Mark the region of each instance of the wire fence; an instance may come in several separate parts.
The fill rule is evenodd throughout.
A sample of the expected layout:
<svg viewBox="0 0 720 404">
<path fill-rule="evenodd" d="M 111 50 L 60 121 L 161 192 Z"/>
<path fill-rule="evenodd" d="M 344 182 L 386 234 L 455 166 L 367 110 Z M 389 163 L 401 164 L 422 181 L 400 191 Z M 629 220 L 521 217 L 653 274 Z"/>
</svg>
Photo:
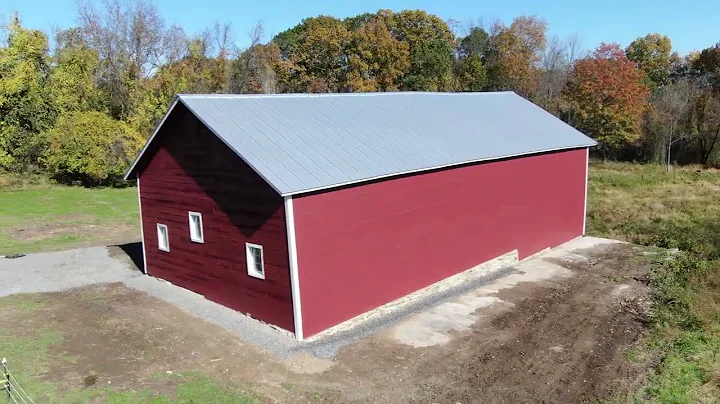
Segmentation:
<svg viewBox="0 0 720 404">
<path fill-rule="evenodd" d="M 2 374 L 0 378 L 0 395 L 7 395 L 8 403 L 19 404 L 34 404 L 34 402 L 24 390 L 12 373 L 7 365 L 7 361 L 4 357 L 1 362 L 1 366 Z"/>
</svg>

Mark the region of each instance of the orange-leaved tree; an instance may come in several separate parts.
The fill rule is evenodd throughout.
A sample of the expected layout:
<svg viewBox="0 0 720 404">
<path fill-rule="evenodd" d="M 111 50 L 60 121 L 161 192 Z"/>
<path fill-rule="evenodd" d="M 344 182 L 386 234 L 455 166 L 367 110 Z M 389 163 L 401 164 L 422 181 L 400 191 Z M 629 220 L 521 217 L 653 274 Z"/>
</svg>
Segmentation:
<svg viewBox="0 0 720 404">
<path fill-rule="evenodd" d="M 591 56 L 577 61 L 574 67 L 572 79 L 565 90 L 564 95 L 570 110 L 569 121 L 577 128 L 601 143 L 600 150 L 606 155 L 611 151 L 632 143 L 639 139 L 641 134 L 641 120 L 645 111 L 650 90 L 644 81 L 644 73 L 638 69 L 635 63 L 629 60 L 618 44 L 608 44 L 602 43 Z"/>
</svg>

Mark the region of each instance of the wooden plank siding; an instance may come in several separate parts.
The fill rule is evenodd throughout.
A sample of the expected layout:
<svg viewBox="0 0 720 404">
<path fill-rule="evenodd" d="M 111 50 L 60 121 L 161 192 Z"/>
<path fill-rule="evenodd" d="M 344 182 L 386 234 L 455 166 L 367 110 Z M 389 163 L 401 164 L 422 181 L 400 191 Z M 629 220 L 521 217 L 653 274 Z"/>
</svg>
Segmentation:
<svg viewBox="0 0 720 404">
<path fill-rule="evenodd" d="M 214 135 L 180 103 L 165 122 L 157 137 L 139 165 L 141 207 L 148 273 L 203 295 L 208 299 L 290 331 L 294 331 L 284 204 L 283 199 L 270 186 Z M 263 245 L 265 280 L 254 278 L 247 274 L 245 242 Z M 203 222 L 204 244 L 190 241 L 188 211 L 201 212 Z M 157 223 L 168 225 L 170 252 L 165 252 L 158 249 Z"/>
<path fill-rule="evenodd" d="M 422 288 L 516 249 L 521 259 L 547 248 L 557 246 L 583 234 L 587 154 L 585 148 L 482 163 L 413 175 L 293 198 L 300 292 L 302 301 L 303 331 L 307 337 Z"/>
</svg>

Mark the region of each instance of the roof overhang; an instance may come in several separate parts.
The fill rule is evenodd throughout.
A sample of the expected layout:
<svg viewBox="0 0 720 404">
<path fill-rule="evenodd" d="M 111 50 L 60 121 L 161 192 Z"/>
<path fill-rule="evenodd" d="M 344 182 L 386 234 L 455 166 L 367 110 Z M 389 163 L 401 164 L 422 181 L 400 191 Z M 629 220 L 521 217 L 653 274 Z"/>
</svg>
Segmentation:
<svg viewBox="0 0 720 404">
<path fill-rule="evenodd" d="M 286 191 L 282 191 L 259 170 L 221 136 L 189 105 L 183 101 L 183 95 L 179 94 L 174 97 L 169 108 L 136 158 L 123 177 L 126 181 L 137 175 L 139 163 L 145 156 L 165 122 L 175 109 L 179 102 L 212 133 L 219 139 L 281 196 L 286 197 L 319 192 L 337 188 L 347 187 L 381 180 L 395 178 L 424 172 L 440 170 L 486 162 L 561 151 L 565 150 L 582 149 L 594 146 L 598 143 L 591 139 L 585 144 L 579 144 L 541 150 L 537 150 L 514 154 L 493 156 L 441 165 L 431 166 L 359 179 L 351 181 L 335 183 L 313 188 Z"/>
<path fill-rule="evenodd" d="M 123 177 L 124 180 L 128 180 L 137 173 L 135 171 L 138 164 L 146 152 L 149 148 L 151 144 L 163 125 L 166 120 L 170 115 L 179 101 L 179 97 L 176 95 L 173 99 L 172 103 L 168 110 L 163 117 L 159 124 L 158 124 L 150 137 Z"/>
<path fill-rule="evenodd" d="M 282 192 L 233 147 L 226 142 L 223 138 L 216 133 L 214 129 L 203 120 L 198 114 L 194 112 L 190 106 L 182 102 L 182 98 L 180 94 L 177 94 L 174 98 L 172 103 L 168 110 L 139 154 L 125 174 L 123 178 L 124 180 L 128 180 L 137 174 L 137 166 L 150 147 L 152 143 L 167 119 L 179 103 L 182 103 L 193 115 L 197 119 L 227 147 L 231 150 L 246 164 L 256 173 L 281 196 L 287 196 L 291 194 Z"/>
</svg>

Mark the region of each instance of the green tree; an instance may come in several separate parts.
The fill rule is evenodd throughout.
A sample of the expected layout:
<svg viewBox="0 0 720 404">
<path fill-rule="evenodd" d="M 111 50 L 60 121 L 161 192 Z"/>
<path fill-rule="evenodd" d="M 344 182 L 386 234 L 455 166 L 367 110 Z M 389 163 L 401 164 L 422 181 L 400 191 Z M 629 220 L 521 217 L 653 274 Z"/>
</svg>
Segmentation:
<svg viewBox="0 0 720 404">
<path fill-rule="evenodd" d="M 456 83 L 455 88 L 460 91 L 483 91 L 487 86 L 487 74 L 485 63 L 490 44 L 488 32 L 478 27 L 473 27 L 469 34 L 458 41 L 454 72 Z"/>
<path fill-rule="evenodd" d="M 462 38 L 458 41 L 457 50 L 458 55 L 462 58 L 476 56 L 483 59 L 485 58 L 490 47 L 490 36 L 485 30 L 479 27 L 473 27 L 468 34 L 468 35 Z"/>
<path fill-rule="evenodd" d="M 388 27 L 396 39 L 408 43 L 410 55 L 410 66 L 403 79 L 403 89 L 410 90 L 422 90 L 431 91 L 448 90 L 450 86 L 454 51 L 454 36 L 445 22 L 438 17 L 420 10 L 405 10 L 398 13 L 392 14 L 388 20 Z"/>
<path fill-rule="evenodd" d="M 142 147 L 145 139 L 126 123 L 112 119 L 106 113 L 94 112 L 76 112 L 61 116 L 54 127 L 47 134 L 48 148 L 43 154 L 42 160 L 51 175 L 64 182 L 78 181 L 87 185 L 96 185 L 111 182 L 119 179 Z"/>
<path fill-rule="evenodd" d="M 89 48 L 78 29 L 69 29 L 58 33 L 56 39 L 56 48 L 54 56 L 54 67 L 50 74 L 49 91 L 55 107 L 61 112 L 97 110 L 105 110 L 104 95 L 99 91 L 96 81 L 99 59 L 97 53 Z"/>
<path fill-rule="evenodd" d="M 636 39 L 626 48 L 625 52 L 628 59 L 636 63 L 641 70 L 646 74 L 652 86 L 656 88 L 667 83 L 671 72 L 671 51 L 672 49 L 671 40 L 666 36 L 654 33 Z"/>
<path fill-rule="evenodd" d="M 23 28 L 16 16 L 9 25 L 6 43 L 0 50 L 0 169 L 9 169 L 22 170 L 37 163 L 37 159 L 42 150 L 42 142 L 38 135 L 51 126 L 55 118 L 54 110 L 48 92 L 48 77 L 50 68 L 48 52 L 48 40 L 42 32 Z"/>
<path fill-rule="evenodd" d="M 451 80 L 450 71 L 453 61 L 452 54 L 447 52 L 447 43 L 441 40 L 437 40 L 429 42 L 423 42 L 416 45 L 411 55 L 411 60 L 410 69 L 403 79 L 405 89 L 413 91 L 443 91 L 449 89 Z"/>
<path fill-rule="evenodd" d="M 692 68 L 695 74 L 710 85 L 715 93 L 720 94 L 720 42 L 717 44 L 703 50 L 692 60 Z"/>
</svg>

